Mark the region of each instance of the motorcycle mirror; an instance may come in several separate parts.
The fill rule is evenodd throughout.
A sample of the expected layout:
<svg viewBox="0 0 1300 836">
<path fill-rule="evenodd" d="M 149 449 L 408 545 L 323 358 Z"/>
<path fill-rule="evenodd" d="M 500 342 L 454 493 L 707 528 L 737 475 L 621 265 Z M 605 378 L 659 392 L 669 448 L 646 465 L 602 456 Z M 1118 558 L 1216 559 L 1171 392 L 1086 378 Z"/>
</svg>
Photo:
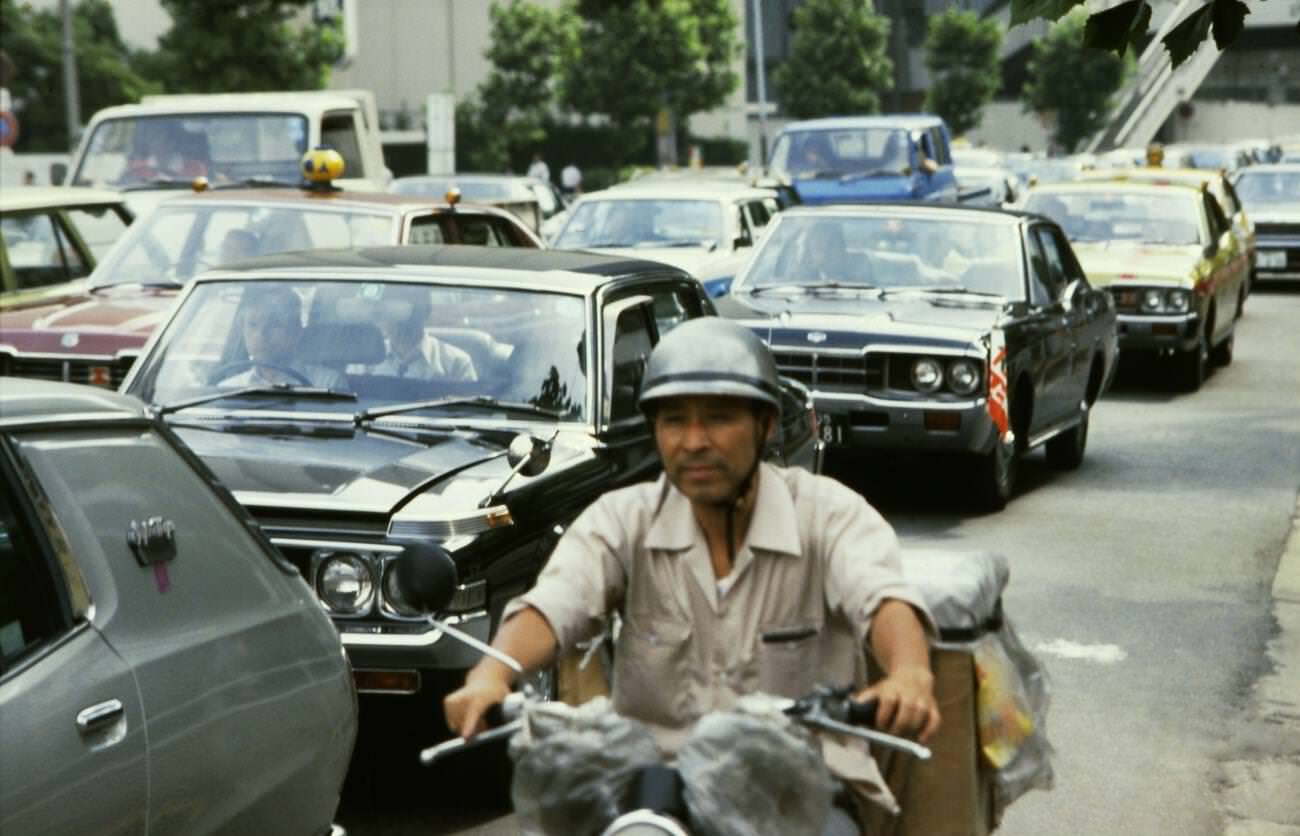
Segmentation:
<svg viewBox="0 0 1300 836">
<path fill-rule="evenodd" d="M 512 470 L 518 472 L 527 477 L 534 477 L 545 471 L 549 464 L 550 456 L 550 444 L 527 434 L 519 434 L 512 439 L 507 452 L 507 460 Z"/>
<path fill-rule="evenodd" d="M 404 602 L 429 615 L 444 610 L 451 601 L 456 591 L 457 575 L 455 564 L 448 552 L 440 546 L 422 542 L 413 542 L 405 545 L 392 570 Z"/>
</svg>

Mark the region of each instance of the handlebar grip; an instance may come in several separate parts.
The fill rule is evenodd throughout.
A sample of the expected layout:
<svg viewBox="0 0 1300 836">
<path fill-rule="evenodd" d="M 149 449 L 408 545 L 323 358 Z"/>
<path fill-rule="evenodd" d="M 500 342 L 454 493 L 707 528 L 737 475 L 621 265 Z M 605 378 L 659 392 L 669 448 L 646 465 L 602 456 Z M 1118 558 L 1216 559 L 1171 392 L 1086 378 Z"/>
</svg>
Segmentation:
<svg viewBox="0 0 1300 836">
<path fill-rule="evenodd" d="M 853 725 L 874 728 L 878 703 L 877 699 L 872 698 L 862 702 L 851 699 L 846 700 L 847 707 L 846 718 L 847 722 Z"/>
</svg>

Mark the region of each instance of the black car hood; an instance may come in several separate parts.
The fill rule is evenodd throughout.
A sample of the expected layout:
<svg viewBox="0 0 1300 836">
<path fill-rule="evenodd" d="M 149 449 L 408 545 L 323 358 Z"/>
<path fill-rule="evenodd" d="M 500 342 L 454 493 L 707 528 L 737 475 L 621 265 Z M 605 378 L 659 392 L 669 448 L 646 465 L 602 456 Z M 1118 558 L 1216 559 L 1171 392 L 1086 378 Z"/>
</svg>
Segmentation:
<svg viewBox="0 0 1300 836">
<path fill-rule="evenodd" d="M 329 426 L 298 424 L 273 432 L 255 423 L 215 422 L 199 425 L 176 422 L 174 430 L 245 506 L 332 510 L 354 514 L 389 514 L 413 493 L 455 474 L 465 479 L 467 492 L 465 504 L 472 507 L 510 472 L 504 456 L 511 433 L 480 434 L 471 432 L 422 433 L 416 441 L 364 430 L 353 430 L 346 424 Z"/>
<path fill-rule="evenodd" d="M 852 332 L 875 341 L 972 343 L 991 330 L 1003 316 L 1006 304 L 998 298 L 952 294 L 900 294 L 882 299 L 874 295 L 831 294 L 819 297 L 749 296 L 743 293 L 715 300 L 720 315 L 742 320 L 757 331 L 771 329 L 774 345 L 788 342 L 789 336 L 797 331 L 799 343 L 805 343 L 807 333 L 818 332 L 829 334 Z M 827 338 L 832 343 L 841 342 Z"/>
</svg>

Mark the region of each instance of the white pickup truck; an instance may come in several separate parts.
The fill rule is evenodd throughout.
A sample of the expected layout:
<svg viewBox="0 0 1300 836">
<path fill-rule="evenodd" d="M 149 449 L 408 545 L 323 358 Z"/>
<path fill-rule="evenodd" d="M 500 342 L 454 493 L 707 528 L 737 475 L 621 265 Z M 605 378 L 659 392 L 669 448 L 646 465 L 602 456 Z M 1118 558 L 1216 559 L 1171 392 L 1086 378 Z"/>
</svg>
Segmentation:
<svg viewBox="0 0 1300 836">
<path fill-rule="evenodd" d="M 334 182 L 344 189 L 384 191 L 393 177 L 383 159 L 374 94 L 366 90 L 317 91 L 145 96 L 141 103 L 104 108 L 92 117 L 71 163 L 69 185 L 92 185 L 127 192 L 128 205 L 139 215 L 171 191 L 190 188 L 195 177 L 206 177 L 211 186 L 236 185 L 300 184 L 302 177 L 299 167 L 302 154 L 318 145 L 330 145 L 342 155 L 345 165 L 344 176 Z"/>
</svg>

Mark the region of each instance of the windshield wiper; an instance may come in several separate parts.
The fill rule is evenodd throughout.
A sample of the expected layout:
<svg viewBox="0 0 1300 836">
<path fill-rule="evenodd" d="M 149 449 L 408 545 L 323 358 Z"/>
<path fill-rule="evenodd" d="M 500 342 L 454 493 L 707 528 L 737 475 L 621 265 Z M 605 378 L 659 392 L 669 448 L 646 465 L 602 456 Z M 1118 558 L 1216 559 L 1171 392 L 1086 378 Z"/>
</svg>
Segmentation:
<svg viewBox="0 0 1300 836">
<path fill-rule="evenodd" d="M 1004 298 L 1003 294 L 974 290 L 963 287 L 937 287 L 915 286 L 902 286 L 898 287 L 881 289 L 880 294 L 882 298 L 895 293 L 908 292 L 950 294 L 975 295 L 989 297 Z"/>
<path fill-rule="evenodd" d="M 137 183 L 120 187 L 121 191 L 128 192 L 140 190 L 159 189 L 191 189 L 194 178 L 164 177 L 157 177 L 145 182 Z"/>
<path fill-rule="evenodd" d="M 216 185 L 209 187 L 216 189 L 257 188 L 277 187 L 290 188 L 296 188 L 303 184 L 299 181 L 288 180 L 269 176 L 253 176 L 230 182 Z"/>
<path fill-rule="evenodd" d="M 108 282 L 91 286 L 88 290 L 94 292 L 113 287 L 167 288 L 179 288 L 184 287 L 184 282 L 174 279 L 156 279 L 147 281 L 136 281 Z"/>
<path fill-rule="evenodd" d="M 874 290 L 878 289 L 873 285 L 858 283 L 843 283 L 835 281 L 821 281 L 807 284 L 787 284 L 756 287 L 749 291 L 750 295 L 760 295 L 767 292 L 797 292 L 803 295 L 815 295 L 820 291 L 851 291 L 856 292 Z"/>
<path fill-rule="evenodd" d="M 155 405 L 154 410 L 155 414 L 161 416 L 192 407 L 227 398 L 246 397 L 290 397 L 294 398 L 355 401 L 357 397 L 356 393 L 323 388 L 296 386 L 289 384 L 273 384 L 251 386 L 212 393 L 160 406 Z"/>
<path fill-rule="evenodd" d="M 882 176 L 902 176 L 901 172 L 895 169 L 885 168 L 875 168 L 860 171 L 850 172 L 842 175 L 839 179 L 840 183 L 845 183 Z"/>
<path fill-rule="evenodd" d="M 388 416 L 433 409 L 439 409 L 455 406 L 465 406 L 489 409 L 497 409 L 531 416 L 558 419 L 567 417 L 567 412 L 549 409 L 528 403 L 504 401 L 487 396 L 471 396 L 426 400 L 397 404 L 371 409 L 362 410 L 354 416 L 354 423 L 359 426 L 365 422 Z"/>
</svg>

